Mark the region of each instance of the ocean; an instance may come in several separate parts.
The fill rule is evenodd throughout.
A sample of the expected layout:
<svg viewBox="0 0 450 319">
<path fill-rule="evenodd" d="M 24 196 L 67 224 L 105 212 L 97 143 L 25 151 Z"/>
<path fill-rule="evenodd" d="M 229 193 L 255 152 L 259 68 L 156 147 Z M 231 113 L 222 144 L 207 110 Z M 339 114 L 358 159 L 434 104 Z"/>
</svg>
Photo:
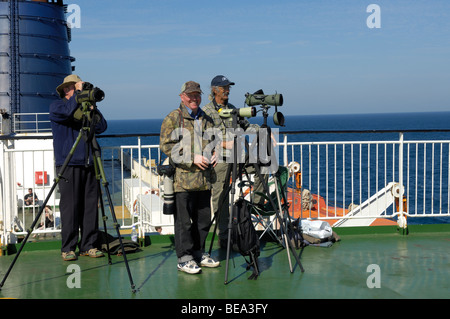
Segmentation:
<svg viewBox="0 0 450 319">
<path fill-rule="evenodd" d="M 267 121 L 267 125 L 274 129 L 279 129 L 280 132 L 303 131 L 346 131 L 353 130 L 357 131 L 372 130 L 440 130 L 450 129 L 450 112 L 420 112 L 416 113 L 391 113 L 369 114 L 347 114 L 325 115 L 291 115 L 285 116 L 285 127 L 280 127 L 275 125 L 270 115 Z M 108 120 L 108 130 L 102 135 L 127 134 L 159 134 L 160 127 L 163 119 L 136 119 L 132 120 Z M 450 136 L 450 132 L 439 132 L 435 133 L 426 133 L 426 136 L 433 136 L 440 139 L 446 139 Z M 262 124 L 263 120 L 262 116 L 257 116 L 248 120 L 252 123 Z M 305 140 L 317 138 L 317 134 L 311 132 L 310 136 L 305 135 L 301 138 Z M 420 138 L 424 136 L 412 132 L 409 138 Z M 322 132 L 323 136 L 321 139 L 329 138 L 336 134 L 328 134 Z M 158 141 L 158 138 L 150 140 Z M 399 134 L 393 133 L 396 137 Z"/>
<path fill-rule="evenodd" d="M 399 131 L 405 131 L 404 140 L 450 140 L 450 112 L 421 112 L 417 113 L 350 114 L 326 115 L 293 115 L 285 116 L 285 127 L 279 127 L 274 124 L 270 114 L 267 120 L 267 125 L 274 129 L 278 129 L 280 133 L 288 133 L 288 142 L 336 141 L 399 140 Z M 150 134 L 155 135 L 141 137 L 141 145 L 158 145 L 160 128 L 163 119 L 139 119 L 135 120 L 108 120 L 108 130 L 99 139 L 99 143 L 102 147 L 124 145 L 137 145 L 137 137 L 131 137 L 130 134 Z M 436 218 L 412 218 L 410 223 L 450 223 L 450 217 L 440 217 Z M 249 119 L 250 123 L 263 124 L 263 119 L 259 112 L 257 117 Z M 441 159 L 444 164 L 445 175 L 449 174 L 445 167 L 448 166 L 448 155 Z M 449 199 L 444 198 L 444 202 L 436 205 L 447 207 Z M 108 136 L 121 135 L 125 134 L 129 136 L 119 138 L 109 138 Z M 431 182 L 432 174 L 428 173 L 426 184 Z M 381 184 L 390 181 L 388 175 L 386 181 L 380 180 Z M 377 130 L 385 131 L 382 133 L 373 133 Z M 293 135 L 294 130 L 302 133 Z M 434 130 L 427 132 L 419 132 L 422 130 Z M 375 176 L 371 176 L 371 181 L 375 181 Z M 368 194 L 361 194 L 362 199 Z M 418 202 L 423 200 L 419 195 Z M 443 190 L 447 192 L 447 184 Z M 431 156 L 428 151 L 427 158 Z M 321 188 L 326 184 L 322 182 Z M 310 185 L 313 190 L 315 185 Z M 367 133 L 359 133 L 363 130 Z M 376 160 L 374 155 L 372 160 Z"/>
</svg>

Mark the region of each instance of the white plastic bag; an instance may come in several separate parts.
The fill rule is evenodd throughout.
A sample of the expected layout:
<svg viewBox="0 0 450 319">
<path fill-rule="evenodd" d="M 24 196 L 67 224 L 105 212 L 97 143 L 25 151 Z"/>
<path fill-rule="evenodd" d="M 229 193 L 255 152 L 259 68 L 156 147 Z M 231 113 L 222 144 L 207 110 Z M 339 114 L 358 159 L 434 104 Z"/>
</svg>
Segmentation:
<svg viewBox="0 0 450 319">
<path fill-rule="evenodd" d="M 332 236 L 332 229 L 328 222 L 323 221 L 319 221 L 301 220 L 301 225 L 303 233 L 315 238 L 322 239 L 328 238 Z"/>
</svg>

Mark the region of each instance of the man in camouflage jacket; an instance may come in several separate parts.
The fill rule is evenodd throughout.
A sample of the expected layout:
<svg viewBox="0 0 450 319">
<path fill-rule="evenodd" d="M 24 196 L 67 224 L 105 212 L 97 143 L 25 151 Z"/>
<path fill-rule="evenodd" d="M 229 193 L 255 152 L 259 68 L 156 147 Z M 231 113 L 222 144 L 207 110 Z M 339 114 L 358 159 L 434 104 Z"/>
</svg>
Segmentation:
<svg viewBox="0 0 450 319">
<path fill-rule="evenodd" d="M 205 254 L 205 243 L 210 227 L 211 217 L 210 198 L 211 194 L 210 189 L 211 168 L 215 163 L 216 159 L 212 152 L 211 141 L 204 136 L 205 131 L 213 128 L 212 120 L 204 113 L 200 107 L 202 92 L 198 83 L 190 81 L 183 84 L 180 95 L 181 101 L 180 107 L 173 111 L 163 120 L 160 137 L 160 148 L 171 160 L 175 166 L 174 187 L 176 210 L 174 214 L 175 226 L 175 246 L 178 259 L 178 270 L 193 274 L 201 272 L 201 267 L 219 267 L 219 262 L 213 260 L 209 255 Z"/>
</svg>

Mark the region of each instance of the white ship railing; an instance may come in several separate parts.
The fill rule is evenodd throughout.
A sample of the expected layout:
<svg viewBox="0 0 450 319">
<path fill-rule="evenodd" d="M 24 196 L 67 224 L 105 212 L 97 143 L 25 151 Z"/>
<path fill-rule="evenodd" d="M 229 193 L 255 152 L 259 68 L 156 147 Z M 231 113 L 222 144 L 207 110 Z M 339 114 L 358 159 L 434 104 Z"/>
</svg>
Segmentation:
<svg viewBox="0 0 450 319">
<path fill-rule="evenodd" d="M 405 203 L 401 199 L 396 208 L 394 204 L 373 216 L 359 216 L 345 217 L 350 219 L 369 218 L 394 218 L 400 213 L 412 218 L 420 217 L 437 218 L 450 216 L 450 140 L 406 140 L 404 136 L 410 133 L 395 132 L 396 138 L 383 138 L 383 131 L 376 141 L 372 132 L 360 132 L 362 141 L 345 141 L 345 132 L 326 132 L 336 134 L 335 138 L 343 137 L 342 141 L 321 141 L 289 142 L 290 133 L 282 135 L 279 145 L 280 164 L 285 165 L 295 161 L 299 163 L 301 174 L 301 187 L 321 196 L 325 200 L 316 204 L 323 205 L 331 213 L 336 207 L 348 209 L 350 204 L 359 205 L 370 200 L 375 195 L 392 182 L 404 187 Z M 121 135 L 99 136 L 99 142 L 102 147 L 102 159 L 108 181 L 108 187 L 112 195 L 115 212 L 122 230 L 130 230 L 133 225 L 137 225 L 141 236 L 146 233 L 157 231 L 161 227 L 167 233 L 173 231 L 173 218 L 162 214 L 161 180 L 155 172 L 156 164 L 161 163 L 161 153 L 157 144 L 140 145 L 143 137 L 156 137 L 160 134 L 134 135 Z M 1 159 L 1 228 L 2 239 L 10 240 L 11 234 L 16 237 L 26 234 L 26 230 L 38 212 L 39 206 L 25 207 L 20 204 L 26 191 L 30 187 L 37 193 L 41 204 L 51 188 L 54 179 L 53 156 L 51 144 L 51 136 L 28 136 L 26 140 L 31 140 L 33 147 L 20 144 L 22 137 L 17 135 L 13 137 L 2 137 L 3 146 Z M 137 139 L 137 145 L 107 146 L 106 142 L 122 137 L 133 137 Z M 49 204 L 57 217 L 59 217 L 59 195 L 56 191 Z M 61 230 L 57 221 L 55 227 L 33 230 L 34 234 L 57 233 Z M 36 171 L 46 171 L 48 178 L 47 183 L 35 184 Z M 303 212 L 301 218 L 316 218 L 325 220 L 336 219 L 335 214 L 313 217 L 307 212 Z M 44 139 L 49 143 L 45 148 L 35 149 Z M 109 207 L 106 207 L 106 215 L 111 223 Z M 292 180 L 290 186 L 296 188 Z M 155 214 L 154 209 L 160 210 Z"/>
<path fill-rule="evenodd" d="M 12 119 L 13 132 L 18 133 L 34 133 L 51 132 L 50 121 L 48 117 L 48 113 L 15 113 Z"/>
<path fill-rule="evenodd" d="M 293 161 L 299 162 L 302 175 L 302 186 L 310 189 L 312 193 L 319 194 L 324 197 L 327 210 L 328 206 L 348 208 L 352 203 L 357 205 L 369 199 L 390 183 L 396 183 L 403 186 L 405 201 L 400 200 L 396 208 L 394 204 L 377 217 L 381 218 L 391 218 L 402 212 L 409 217 L 443 217 L 450 216 L 450 198 L 449 187 L 450 179 L 449 140 L 405 140 L 403 132 L 397 132 L 398 140 L 322 142 L 288 142 L 286 134 L 282 142 L 282 161 L 284 166 Z M 336 219 L 333 214 L 320 217 L 320 219 Z M 308 218 L 308 214 L 302 216 Z"/>
</svg>

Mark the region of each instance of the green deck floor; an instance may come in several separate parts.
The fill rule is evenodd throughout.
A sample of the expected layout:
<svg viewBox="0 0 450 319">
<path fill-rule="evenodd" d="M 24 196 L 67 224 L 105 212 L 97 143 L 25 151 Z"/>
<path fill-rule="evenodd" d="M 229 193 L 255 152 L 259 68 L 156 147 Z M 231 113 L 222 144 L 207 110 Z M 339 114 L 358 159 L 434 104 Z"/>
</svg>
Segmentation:
<svg viewBox="0 0 450 319">
<path fill-rule="evenodd" d="M 450 234 L 448 230 L 435 232 L 412 232 L 406 237 L 393 232 L 378 234 L 340 234 L 342 240 L 329 248 L 307 246 L 300 257 L 305 270 L 303 274 L 297 265 L 290 273 L 286 250 L 272 242 L 262 243 L 260 261 L 261 276 L 257 280 L 246 280 L 251 271 L 245 271 L 245 260 L 238 254 L 229 263 L 229 283 L 224 285 L 226 253 L 214 247 L 212 256 L 222 261 L 221 267 L 214 269 L 205 269 L 198 276 L 177 272 L 174 248 L 169 240 L 153 243 L 139 252 L 127 255 L 133 280 L 138 291 L 133 293 L 122 256 L 112 256 L 112 265 L 108 265 L 107 258 L 80 257 L 75 262 L 63 262 L 57 248 L 41 250 L 26 249 L 22 252 L 0 292 L 0 298 L 39 299 L 193 299 L 332 299 L 390 299 L 405 298 L 446 299 L 450 297 Z M 71 265 L 79 266 L 80 288 L 69 288 L 67 283 L 74 275 Z M 0 256 L 0 277 L 3 277 L 15 255 Z M 380 288 L 369 288 L 366 281 L 374 282 L 375 274 L 368 265 L 379 265 L 379 278 Z M 37 244 L 29 243 L 25 247 Z"/>
</svg>

